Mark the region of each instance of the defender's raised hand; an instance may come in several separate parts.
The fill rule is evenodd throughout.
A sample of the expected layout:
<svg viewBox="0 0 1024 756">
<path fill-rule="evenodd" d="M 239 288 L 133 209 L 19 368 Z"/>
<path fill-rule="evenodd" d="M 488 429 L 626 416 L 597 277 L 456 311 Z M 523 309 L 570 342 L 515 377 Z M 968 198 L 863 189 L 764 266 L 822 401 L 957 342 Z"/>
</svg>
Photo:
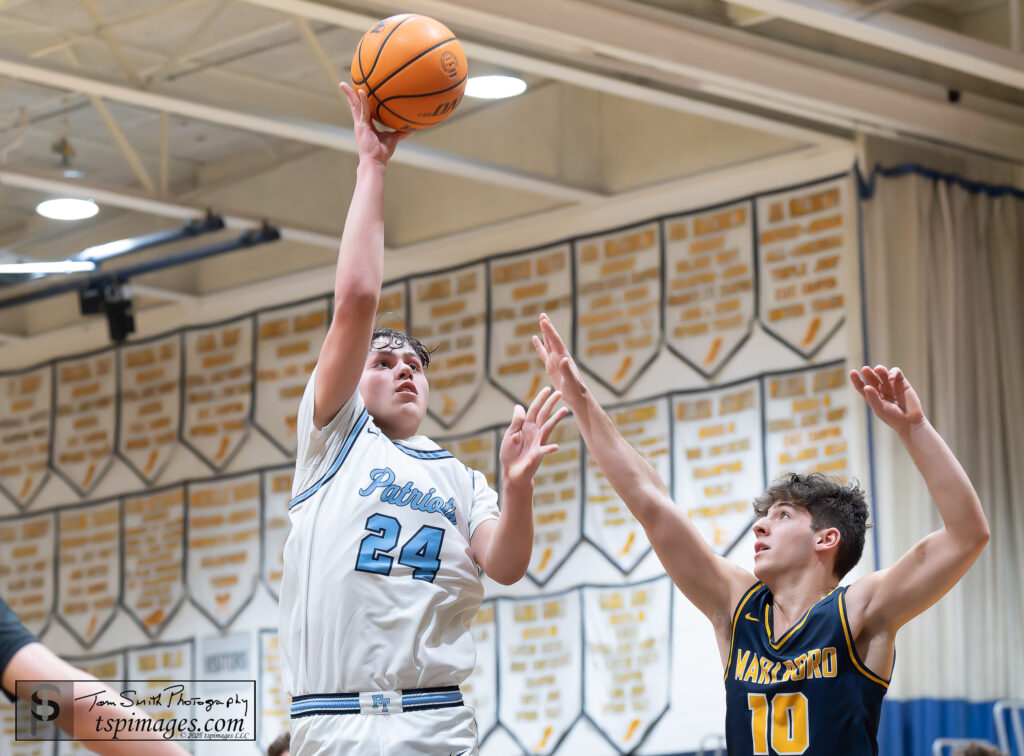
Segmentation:
<svg viewBox="0 0 1024 756">
<path fill-rule="evenodd" d="M 856 390 L 862 395 L 876 415 L 900 435 L 905 438 L 913 427 L 925 421 L 922 405 L 912 386 L 898 367 L 890 369 L 882 365 L 877 365 L 874 369 L 864 365 L 859 371 L 851 370 L 849 376 Z"/>
<path fill-rule="evenodd" d="M 395 131 L 383 132 L 378 130 L 371 121 L 370 108 L 365 91 L 361 90 L 356 91 L 346 82 L 341 82 L 339 85 L 348 100 L 353 119 L 353 125 L 359 156 L 374 160 L 385 165 L 393 154 L 398 143 L 408 137 L 412 133 Z"/>
<path fill-rule="evenodd" d="M 532 336 L 532 342 L 544 365 L 551 384 L 561 393 L 567 404 L 576 411 L 588 392 L 580 371 L 550 319 L 546 314 L 542 313 L 539 320 L 542 337 Z"/>
<path fill-rule="evenodd" d="M 546 445 L 551 432 L 560 420 L 568 414 L 568 409 L 563 407 L 551 412 L 561 397 L 561 393 L 545 386 L 533 400 L 527 411 L 520 405 L 515 406 L 511 423 L 505 433 L 500 447 L 499 458 L 510 483 L 514 484 L 531 481 L 544 456 L 558 450 L 558 444 Z"/>
</svg>

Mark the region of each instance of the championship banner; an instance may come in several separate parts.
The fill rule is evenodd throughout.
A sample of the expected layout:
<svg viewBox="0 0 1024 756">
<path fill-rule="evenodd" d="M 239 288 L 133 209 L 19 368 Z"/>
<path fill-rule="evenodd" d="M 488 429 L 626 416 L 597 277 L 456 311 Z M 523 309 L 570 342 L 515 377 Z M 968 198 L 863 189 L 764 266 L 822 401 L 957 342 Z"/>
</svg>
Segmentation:
<svg viewBox="0 0 1024 756">
<path fill-rule="evenodd" d="M 195 680 L 194 657 L 195 641 L 191 639 L 183 642 L 159 644 L 148 647 L 135 648 L 127 650 L 127 670 L 126 679 L 130 681 L 146 681 L 135 693 L 136 701 L 152 700 L 168 701 L 168 688 L 181 682 Z M 153 705 L 141 704 L 137 708 L 156 718 L 166 718 L 170 712 L 167 705 Z M 196 707 L 176 705 L 172 715 L 180 719 L 194 716 Z M 186 692 L 191 696 L 194 688 L 186 683 Z"/>
<path fill-rule="evenodd" d="M 181 352 L 179 335 L 174 335 L 160 340 L 123 346 L 119 351 L 120 399 L 121 406 L 118 445 L 119 454 L 147 483 L 152 484 L 160 475 L 176 449 L 179 432 L 181 395 Z"/>
<path fill-rule="evenodd" d="M 64 657 L 71 665 L 84 671 L 101 681 L 118 681 L 126 679 L 124 673 L 125 665 L 123 652 L 101 656 L 79 657 Z M 81 741 L 59 740 L 57 744 L 57 756 L 67 756 L 84 755 L 92 753 Z"/>
<path fill-rule="evenodd" d="M 254 711 L 257 704 L 256 663 L 253 635 L 248 632 L 220 636 L 207 636 L 199 639 L 196 668 L 197 683 L 189 688 L 201 699 L 229 702 L 225 707 L 218 707 L 213 713 L 207 713 L 205 707 L 196 709 L 194 713 L 201 728 L 206 729 L 206 722 L 216 717 L 252 717 L 252 722 L 256 721 Z M 214 756 L 227 753 L 252 754 L 254 745 L 230 744 L 224 741 L 198 740 L 194 745 L 196 756 Z"/>
<path fill-rule="evenodd" d="M 489 429 L 481 432 L 469 435 L 453 437 L 442 437 L 436 440 L 440 446 L 448 451 L 465 466 L 483 474 L 489 486 L 495 490 L 499 490 L 498 469 L 499 465 L 498 456 L 500 438 L 498 429 Z"/>
<path fill-rule="evenodd" d="M 714 376 L 750 335 L 755 314 L 752 206 L 748 200 L 740 203 L 666 219 L 666 259 L 665 326 L 668 347 L 676 354 L 707 378 Z"/>
<path fill-rule="evenodd" d="M 497 671 L 497 644 L 495 614 L 495 602 L 491 600 L 482 603 L 470 626 L 470 630 L 476 647 L 476 664 L 471 674 L 461 686 L 465 703 L 474 709 L 478 730 L 478 739 L 481 744 L 497 724 L 498 698 Z"/>
<path fill-rule="evenodd" d="M 716 553 L 724 555 L 738 538 L 748 530 L 753 516 L 751 503 L 765 488 L 761 415 L 760 384 L 756 379 L 716 390 L 674 395 L 672 399 L 674 500 L 687 511 L 691 521 Z"/>
<path fill-rule="evenodd" d="M 289 466 L 267 470 L 262 473 L 263 503 L 262 509 L 263 527 L 263 539 L 261 577 L 267 589 L 276 600 L 280 600 L 280 587 L 283 574 L 283 551 L 290 529 L 290 520 L 288 514 L 288 506 L 291 500 L 291 490 L 295 466 Z"/>
<path fill-rule="evenodd" d="M 294 456 L 297 447 L 296 426 L 299 404 L 327 333 L 327 302 L 322 298 L 299 306 L 266 311 L 257 315 L 256 387 L 254 424 L 264 432 L 272 443 L 288 455 Z"/>
<path fill-rule="evenodd" d="M 792 190 L 758 197 L 756 202 L 759 237 L 758 251 L 760 263 L 760 319 L 764 328 L 806 358 L 814 355 L 843 323 L 846 285 L 843 254 L 855 255 L 855 212 L 851 207 L 850 179 L 845 177 Z"/>
<path fill-rule="evenodd" d="M 91 356 L 56 363 L 56 406 L 53 436 L 53 467 L 75 491 L 84 496 L 93 488 L 111 464 L 115 438 L 117 386 L 115 364 L 115 350 L 111 349 Z"/>
<path fill-rule="evenodd" d="M 382 286 L 377 309 L 375 328 L 389 328 L 408 333 L 408 295 L 405 281 L 400 281 L 395 283 Z"/>
<path fill-rule="evenodd" d="M 489 273 L 492 299 L 490 345 L 488 372 L 492 382 L 517 402 L 527 405 L 547 381 L 545 369 L 531 342 L 531 336 L 539 333 L 538 315 L 543 312 L 547 313 L 556 327 L 565 337 L 571 351 L 572 299 L 571 251 L 569 243 L 542 250 L 490 261 Z"/>
<path fill-rule="evenodd" d="M 117 500 L 92 505 L 59 510 L 58 517 L 59 534 L 58 569 L 59 573 L 58 616 L 83 647 L 90 647 L 113 620 L 120 597 L 121 570 L 120 526 L 121 520 L 120 505 Z"/>
<path fill-rule="evenodd" d="M 290 697 L 284 689 L 281 677 L 281 663 L 277 631 L 272 629 L 260 629 L 259 634 L 259 650 L 260 664 L 259 687 L 259 740 L 260 750 L 265 751 L 270 744 L 279 734 L 288 730 L 290 726 Z"/>
<path fill-rule="evenodd" d="M 124 586 L 123 605 L 150 637 L 158 635 L 179 606 L 183 595 L 184 521 L 184 492 L 181 486 L 166 489 L 124 499 Z"/>
<path fill-rule="evenodd" d="M 589 452 L 585 450 L 585 498 L 583 531 L 586 538 L 624 573 L 629 573 L 651 548 L 643 528 L 616 493 Z M 650 401 L 607 409 L 614 424 L 629 443 L 652 464 L 659 475 L 671 489 L 670 412 L 667 399 L 660 398 Z"/>
<path fill-rule="evenodd" d="M 258 472 L 246 475 L 188 484 L 188 544 L 187 557 L 189 594 L 196 606 L 221 629 L 228 627 L 253 596 L 260 572 L 260 481 Z"/>
<path fill-rule="evenodd" d="M 582 705 L 582 667 L 580 598 L 577 590 L 533 599 L 497 599 L 499 677 L 501 681 L 501 694 L 499 702 L 499 720 L 526 753 L 547 754 L 553 753 L 580 716 Z"/>
<path fill-rule="evenodd" d="M 584 618 L 584 666 L 585 670 L 584 709 L 588 717 L 621 754 L 631 753 L 644 739 L 652 727 L 668 709 L 671 671 L 671 645 L 672 583 L 666 576 L 642 583 L 612 587 L 585 587 L 581 589 Z"/>
<path fill-rule="evenodd" d="M 488 308 L 485 264 L 481 263 L 437 274 L 411 279 L 411 314 L 412 336 L 420 340 L 429 350 L 436 346 L 429 369 L 430 385 L 428 412 L 445 427 L 451 427 L 469 407 L 477 395 L 483 382 L 487 349 L 487 316 Z"/>
<path fill-rule="evenodd" d="M 48 365 L 34 370 L 0 377 L 0 462 L 0 488 L 21 508 L 27 507 L 48 478 L 49 470 L 52 367 Z"/>
<path fill-rule="evenodd" d="M 661 286 L 662 270 L 659 223 L 652 222 L 631 228 L 578 240 L 575 244 L 576 267 L 575 300 L 577 304 L 575 344 L 578 361 L 606 386 L 618 394 L 623 394 L 655 357 L 661 343 Z"/>
<path fill-rule="evenodd" d="M 48 626 L 54 606 L 56 562 L 54 517 L 52 513 L 27 517 L 11 518 L 0 521 L 0 595 L 29 630 L 38 637 Z"/>
<path fill-rule="evenodd" d="M 558 451 L 546 456 L 534 477 L 534 542 L 528 574 L 539 585 L 546 583 L 573 551 L 582 538 L 582 470 L 581 459 L 583 444 L 572 415 L 565 417 L 553 430 L 548 442 L 559 446 Z"/>
<path fill-rule="evenodd" d="M 246 317 L 213 327 L 190 330 L 185 332 L 185 402 L 182 433 L 182 441 L 215 470 L 222 470 L 240 447 L 248 433 L 252 386 L 253 342 L 252 318 Z"/>
<path fill-rule="evenodd" d="M 770 481 L 786 473 L 820 472 L 840 478 L 845 484 L 850 475 L 850 440 L 856 438 L 849 403 L 854 390 L 850 385 L 845 364 L 839 363 L 804 371 L 766 376 L 766 456 Z"/>
</svg>

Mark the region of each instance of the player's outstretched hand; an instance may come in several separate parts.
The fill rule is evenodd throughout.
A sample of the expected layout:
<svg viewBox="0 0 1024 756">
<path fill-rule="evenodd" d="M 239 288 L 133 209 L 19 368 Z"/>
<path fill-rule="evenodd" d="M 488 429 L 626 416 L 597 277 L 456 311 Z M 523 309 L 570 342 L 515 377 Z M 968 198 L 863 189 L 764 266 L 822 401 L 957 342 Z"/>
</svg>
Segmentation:
<svg viewBox="0 0 1024 756">
<path fill-rule="evenodd" d="M 504 434 L 499 453 L 499 457 L 504 471 L 513 485 L 532 480 L 544 456 L 558 450 L 558 444 L 547 444 L 551 431 L 568 412 L 568 408 L 562 407 L 552 412 L 561 397 L 561 393 L 545 386 L 532 401 L 528 410 L 517 404 L 514 409 L 511 424 Z"/>
<path fill-rule="evenodd" d="M 541 337 L 533 336 L 532 342 L 544 365 L 551 384 L 562 394 L 567 404 L 576 411 L 588 392 L 580 371 L 550 319 L 546 314 L 542 313 L 539 318 Z"/>
<path fill-rule="evenodd" d="M 380 132 L 371 121 L 369 104 L 364 90 L 355 91 L 347 82 L 341 82 L 339 85 L 348 100 L 353 118 L 353 128 L 360 158 L 368 158 L 385 165 L 393 154 L 398 143 L 408 137 L 412 132 Z"/>
<path fill-rule="evenodd" d="M 849 376 L 855 388 L 864 398 L 875 414 L 901 436 L 905 438 L 913 427 L 925 421 L 922 405 L 915 391 L 899 367 L 889 368 L 881 364 L 873 368 L 865 366 L 859 370 L 851 370 Z"/>
</svg>

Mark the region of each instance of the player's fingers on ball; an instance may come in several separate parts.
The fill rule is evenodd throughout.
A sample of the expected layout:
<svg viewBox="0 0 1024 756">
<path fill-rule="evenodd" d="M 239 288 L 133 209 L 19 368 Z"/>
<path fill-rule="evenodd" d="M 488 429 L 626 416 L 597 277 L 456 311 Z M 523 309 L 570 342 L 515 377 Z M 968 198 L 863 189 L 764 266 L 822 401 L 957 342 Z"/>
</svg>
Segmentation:
<svg viewBox="0 0 1024 756">
<path fill-rule="evenodd" d="M 360 106 L 360 119 L 362 123 L 369 125 L 370 123 L 370 109 L 367 94 L 365 90 L 359 88 L 358 95 Z"/>
</svg>

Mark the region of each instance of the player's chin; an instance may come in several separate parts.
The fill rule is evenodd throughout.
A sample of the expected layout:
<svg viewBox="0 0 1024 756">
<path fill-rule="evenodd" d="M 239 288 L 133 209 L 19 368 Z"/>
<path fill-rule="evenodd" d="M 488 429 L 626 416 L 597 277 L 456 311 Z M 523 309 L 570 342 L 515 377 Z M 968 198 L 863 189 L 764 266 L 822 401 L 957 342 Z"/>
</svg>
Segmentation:
<svg viewBox="0 0 1024 756">
<path fill-rule="evenodd" d="M 759 581 L 763 582 L 770 577 L 773 571 L 770 569 L 770 565 L 766 561 L 763 553 L 754 559 L 753 569 L 752 571 L 754 575 Z"/>
</svg>

